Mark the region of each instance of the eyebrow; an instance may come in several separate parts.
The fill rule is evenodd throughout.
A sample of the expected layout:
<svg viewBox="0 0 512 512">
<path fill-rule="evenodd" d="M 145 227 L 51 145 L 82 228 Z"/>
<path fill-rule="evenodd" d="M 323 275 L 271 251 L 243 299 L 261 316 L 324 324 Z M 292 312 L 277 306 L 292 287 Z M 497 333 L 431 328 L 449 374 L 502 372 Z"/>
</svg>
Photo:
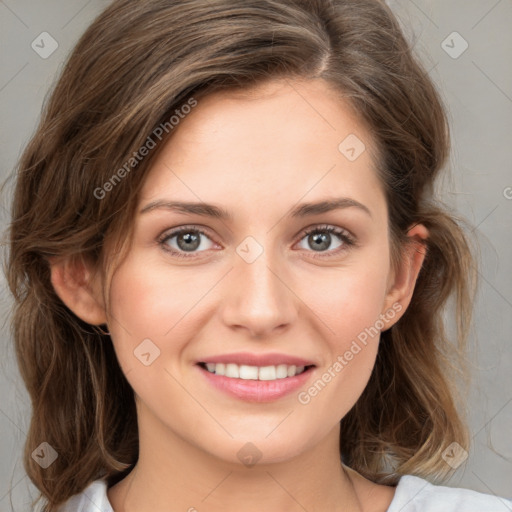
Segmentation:
<svg viewBox="0 0 512 512">
<path fill-rule="evenodd" d="M 232 214 L 221 207 L 215 205 L 202 202 L 190 202 L 172 201 L 164 199 L 160 199 L 149 203 L 141 209 L 139 213 L 143 214 L 160 209 L 211 217 L 223 220 L 233 220 Z M 287 215 L 293 218 L 300 218 L 320 214 L 339 209 L 344 209 L 354 207 L 366 213 L 372 218 L 371 210 L 363 204 L 351 198 L 342 197 L 318 202 L 303 203 L 291 209 Z"/>
</svg>

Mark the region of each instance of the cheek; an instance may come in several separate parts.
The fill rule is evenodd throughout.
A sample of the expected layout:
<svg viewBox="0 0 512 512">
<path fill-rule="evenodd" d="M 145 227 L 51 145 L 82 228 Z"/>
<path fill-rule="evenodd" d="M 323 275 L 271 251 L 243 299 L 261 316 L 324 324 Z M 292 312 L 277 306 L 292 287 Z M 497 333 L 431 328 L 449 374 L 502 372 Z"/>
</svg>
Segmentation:
<svg viewBox="0 0 512 512">
<path fill-rule="evenodd" d="M 184 323 L 179 321 L 185 316 L 193 299 L 190 289 L 185 280 L 175 274 L 172 276 L 168 271 L 164 272 L 155 265 L 147 261 L 141 262 L 130 256 L 117 271 L 112 281 L 111 290 L 111 322 L 109 326 L 118 359 L 126 374 L 133 368 L 140 370 L 140 360 L 135 359 L 149 352 L 151 361 L 163 353 L 171 336 L 173 340 L 173 350 L 179 351 L 180 347 L 175 342 L 180 340 L 174 334 Z"/>
<path fill-rule="evenodd" d="M 172 376 L 181 381 L 181 371 L 180 364 L 183 360 L 182 353 L 191 332 L 186 332 L 190 327 L 187 315 L 200 297 L 198 288 L 190 285 L 190 281 L 181 273 L 163 269 L 156 262 L 142 261 L 130 256 L 117 271 L 112 281 L 111 292 L 111 322 L 109 326 L 116 355 L 123 372 L 136 394 L 146 403 L 150 404 L 165 397 L 179 400 L 173 393 L 179 394 L 179 388 Z"/>
<path fill-rule="evenodd" d="M 301 404 L 315 403 L 318 412 L 336 421 L 342 418 L 355 403 L 365 388 L 373 370 L 380 340 L 380 331 L 383 327 L 380 317 L 387 289 L 387 260 L 375 257 L 363 259 L 356 265 L 337 270 L 335 274 L 331 273 L 329 281 L 324 281 L 317 276 L 316 285 L 305 288 L 303 292 L 308 298 L 307 302 L 320 319 L 316 325 L 325 335 L 316 337 L 325 341 L 317 348 L 322 355 L 323 367 L 311 389 L 305 389 L 299 400 Z"/>
<path fill-rule="evenodd" d="M 126 261 L 116 274 L 113 280 L 111 291 L 112 317 L 129 332 L 133 338 L 148 337 L 162 338 L 172 330 L 200 299 L 202 291 L 197 288 L 198 276 L 191 278 L 191 274 L 181 269 L 171 269 L 167 267 L 162 267 L 162 263 L 153 263 L 149 261 L 141 261 L 134 258 Z M 211 279 L 206 278 L 205 287 Z"/>
<path fill-rule="evenodd" d="M 352 266 L 347 266 L 323 276 L 319 273 L 315 276 L 314 286 L 310 286 L 312 281 L 308 280 L 301 293 L 307 304 L 321 320 L 322 331 L 325 332 L 332 348 L 338 351 L 343 350 L 350 342 L 366 329 L 375 325 L 381 313 L 387 290 L 387 262 L 373 258 Z"/>
</svg>

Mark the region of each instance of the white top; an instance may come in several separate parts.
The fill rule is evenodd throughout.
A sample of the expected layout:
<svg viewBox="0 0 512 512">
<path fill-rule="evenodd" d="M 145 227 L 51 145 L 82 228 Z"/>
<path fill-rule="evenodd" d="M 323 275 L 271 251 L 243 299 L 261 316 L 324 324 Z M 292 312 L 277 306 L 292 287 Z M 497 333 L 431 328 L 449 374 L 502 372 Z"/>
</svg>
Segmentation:
<svg viewBox="0 0 512 512">
<path fill-rule="evenodd" d="M 412 475 L 404 475 L 400 479 L 396 488 L 394 497 L 387 512 L 512 512 L 512 499 L 502 498 L 462 488 L 452 488 L 438 485 L 434 485 L 423 479 Z M 107 484 L 105 480 L 95 480 L 83 492 L 72 497 L 63 505 L 59 508 L 59 512 L 114 512 L 107 496 Z"/>
</svg>

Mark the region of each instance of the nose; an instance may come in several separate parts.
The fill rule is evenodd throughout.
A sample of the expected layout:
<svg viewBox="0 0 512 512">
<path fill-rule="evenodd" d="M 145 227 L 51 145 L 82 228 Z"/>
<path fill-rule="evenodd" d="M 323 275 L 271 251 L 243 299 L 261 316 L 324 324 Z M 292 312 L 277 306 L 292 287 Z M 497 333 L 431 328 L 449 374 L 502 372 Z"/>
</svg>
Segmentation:
<svg viewBox="0 0 512 512">
<path fill-rule="evenodd" d="M 227 277 L 225 296 L 221 310 L 224 323 L 231 329 L 246 330 L 251 337 L 260 338 L 267 337 L 284 330 L 294 322 L 298 314 L 298 298 L 293 292 L 289 274 L 285 269 L 284 265 L 279 263 L 275 258 L 271 258 L 265 250 L 255 261 L 249 263 L 238 257 L 235 261 L 234 267 Z"/>
</svg>

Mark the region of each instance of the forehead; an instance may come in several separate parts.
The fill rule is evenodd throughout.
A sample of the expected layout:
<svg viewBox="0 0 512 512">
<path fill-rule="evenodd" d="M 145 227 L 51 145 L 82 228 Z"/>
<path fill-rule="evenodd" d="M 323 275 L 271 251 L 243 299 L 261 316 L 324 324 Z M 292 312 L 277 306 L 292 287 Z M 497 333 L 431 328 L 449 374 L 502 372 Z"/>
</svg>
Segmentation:
<svg viewBox="0 0 512 512">
<path fill-rule="evenodd" d="M 185 200 L 241 204 L 251 202 L 262 204 L 271 200 L 289 203 L 303 198 L 308 201 L 340 192 L 362 202 L 375 201 L 375 194 L 383 198 L 373 161 L 373 142 L 370 135 L 347 101 L 321 80 L 302 82 L 283 80 L 270 82 L 255 88 L 239 91 L 224 91 L 198 98 L 196 107 L 182 119 L 153 164 L 142 190 L 144 200 L 165 196 Z"/>
</svg>

